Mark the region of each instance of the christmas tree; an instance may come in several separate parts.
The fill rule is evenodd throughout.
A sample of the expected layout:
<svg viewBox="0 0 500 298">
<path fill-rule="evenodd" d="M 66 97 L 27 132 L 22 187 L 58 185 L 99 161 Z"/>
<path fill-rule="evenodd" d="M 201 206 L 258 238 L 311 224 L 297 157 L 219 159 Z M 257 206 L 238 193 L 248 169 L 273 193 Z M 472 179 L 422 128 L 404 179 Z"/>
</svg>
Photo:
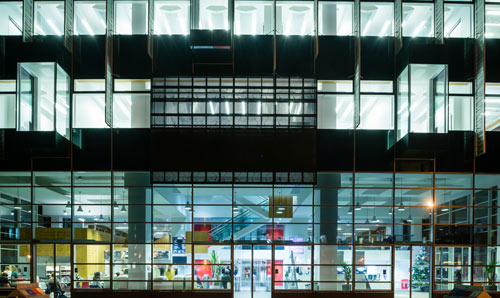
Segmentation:
<svg viewBox="0 0 500 298">
<path fill-rule="evenodd" d="M 413 261 L 412 282 L 412 287 L 415 289 L 420 289 L 424 291 L 429 288 L 430 274 L 430 269 L 429 267 L 430 259 L 428 251 L 423 247 L 421 247 L 420 251 L 415 257 Z"/>
</svg>

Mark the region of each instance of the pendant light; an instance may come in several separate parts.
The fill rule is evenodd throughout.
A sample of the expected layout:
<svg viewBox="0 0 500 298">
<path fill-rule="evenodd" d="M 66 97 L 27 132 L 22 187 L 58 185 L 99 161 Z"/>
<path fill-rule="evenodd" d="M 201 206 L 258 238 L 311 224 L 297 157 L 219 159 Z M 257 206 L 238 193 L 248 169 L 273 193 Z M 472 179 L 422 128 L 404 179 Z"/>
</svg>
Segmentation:
<svg viewBox="0 0 500 298">
<path fill-rule="evenodd" d="M 388 214 L 391 215 L 393 214 L 393 208 L 391 207 L 390 206 Z"/>
<path fill-rule="evenodd" d="M 99 220 L 101 221 L 105 220 L 104 219 L 103 215 L 101 214 L 100 213 Z"/>
<path fill-rule="evenodd" d="M 413 220 L 411 215 L 410 215 L 407 220 L 407 222 L 410 222 L 410 224 Z"/>
<path fill-rule="evenodd" d="M 354 210 L 359 211 L 361 210 L 361 206 L 359 202 L 356 204 L 356 205 Z"/>
<path fill-rule="evenodd" d="M 113 207 L 115 210 L 119 209 L 119 206 L 116 200 L 114 200 L 113 203 Z"/>
<path fill-rule="evenodd" d="M 353 210 L 351 206 L 348 211 L 348 214 L 352 214 L 353 212 Z"/>
<path fill-rule="evenodd" d="M 375 209 L 374 207 L 373 211 L 374 209 L 372 221 L 370 222 L 374 223 L 378 223 L 380 221 L 376 218 Z"/>
<path fill-rule="evenodd" d="M 402 201 L 401 202 L 397 210 L 400 211 L 405 211 L 405 207 L 403 206 Z"/>
<path fill-rule="evenodd" d="M 123 204 L 121 209 L 120 210 L 121 213 L 126 213 L 127 211 L 125 204 L 125 190 L 123 190 L 122 195 L 122 200 L 123 198 L 122 204 Z"/>
<path fill-rule="evenodd" d="M 81 205 L 80 204 L 77 210 L 77 213 L 83 213 L 83 209 Z"/>
<path fill-rule="evenodd" d="M 66 210 L 70 209 L 71 205 L 70 206 L 70 201 L 68 201 L 66 206 L 65 207 Z"/>
</svg>

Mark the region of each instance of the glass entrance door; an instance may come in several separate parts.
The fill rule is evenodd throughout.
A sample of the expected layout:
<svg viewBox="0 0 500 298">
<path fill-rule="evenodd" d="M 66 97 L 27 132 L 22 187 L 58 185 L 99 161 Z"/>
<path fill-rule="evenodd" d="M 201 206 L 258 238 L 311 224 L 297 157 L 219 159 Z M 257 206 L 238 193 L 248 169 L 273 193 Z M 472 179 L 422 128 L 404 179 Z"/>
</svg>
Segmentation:
<svg viewBox="0 0 500 298">
<path fill-rule="evenodd" d="M 234 248 L 234 298 L 271 298 L 272 265 L 272 245 L 252 245 L 235 245 Z"/>
<path fill-rule="evenodd" d="M 395 257 L 394 266 L 395 270 L 394 287 L 394 296 L 398 298 L 429 298 L 431 294 L 431 266 L 432 262 L 431 255 L 432 250 L 430 246 L 395 246 Z"/>
</svg>

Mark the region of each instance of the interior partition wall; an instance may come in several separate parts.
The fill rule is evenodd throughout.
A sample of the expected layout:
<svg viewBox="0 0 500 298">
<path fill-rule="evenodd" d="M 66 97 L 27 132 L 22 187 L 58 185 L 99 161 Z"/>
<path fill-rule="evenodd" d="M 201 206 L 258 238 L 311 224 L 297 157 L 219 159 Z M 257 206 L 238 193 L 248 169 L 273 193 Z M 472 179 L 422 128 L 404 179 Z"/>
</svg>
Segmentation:
<svg viewBox="0 0 500 298">
<path fill-rule="evenodd" d="M 402 172 L 374 173 L 352 172 L 318 173 L 316 182 L 302 183 L 152 183 L 148 172 L 1 172 L 0 177 L 1 269 L 20 276 L 26 281 L 39 281 L 44 289 L 53 272 L 64 286 L 65 291 L 84 291 L 88 289 L 194 291 L 228 291 L 239 297 L 259 297 L 281 291 L 319 291 L 392 292 L 402 297 L 428 297 L 434 291 L 449 291 L 457 284 L 479 283 L 496 291 L 498 268 L 498 189 L 500 175 L 473 173 L 412 173 Z"/>
</svg>

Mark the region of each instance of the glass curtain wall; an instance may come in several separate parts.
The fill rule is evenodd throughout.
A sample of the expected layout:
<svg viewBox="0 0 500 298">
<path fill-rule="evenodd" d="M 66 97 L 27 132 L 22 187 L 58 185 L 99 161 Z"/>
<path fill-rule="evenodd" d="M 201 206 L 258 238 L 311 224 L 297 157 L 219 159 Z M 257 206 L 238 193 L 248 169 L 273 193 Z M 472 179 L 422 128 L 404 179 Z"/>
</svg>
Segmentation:
<svg viewBox="0 0 500 298">
<path fill-rule="evenodd" d="M 155 17 L 153 34 L 164 35 L 189 35 L 191 29 L 208 30 L 229 30 L 231 21 L 229 13 L 234 5 L 234 34 L 239 35 L 273 35 L 274 25 L 274 3 L 270 0 L 253 1 L 241 0 L 230 1 L 226 0 L 155 0 L 154 5 Z M 315 29 L 314 1 L 293 1 L 279 0 L 276 4 L 276 29 L 278 35 L 314 35 Z M 319 0 L 318 5 L 318 34 L 326 36 L 347 36 L 353 34 L 353 1 L 333 1 Z M 394 19 L 393 2 L 361 2 L 360 28 L 362 36 L 394 36 Z M 115 35 L 147 35 L 147 0 L 115 0 Z M 403 35 L 407 37 L 423 37 L 432 38 L 434 34 L 434 3 L 416 2 L 403 2 Z M 104 0 L 75 1 L 74 35 L 104 35 L 106 26 L 105 21 L 106 7 Z M 444 38 L 472 38 L 474 19 L 473 4 L 469 1 L 451 1 L 444 6 Z M 34 35 L 63 35 L 64 19 L 64 1 L 35 0 L 34 13 Z M 22 36 L 22 1 L 6 1 L 0 4 L 0 36 Z M 500 6 L 497 1 L 486 1 L 486 38 L 500 38 Z"/>
<path fill-rule="evenodd" d="M 428 296 L 431 290 L 448 292 L 457 284 L 479 283 L 496 290 L 496 274 L 500 273 L 498 262 L 499 227 L 497 190 L 500 183 L 500 175 L 485 174 L 420 173 L 318 173 L 316 185 L 230 184 L 150 184 L 149 172 L 1 172 L 0 177 L 1 203 L 0 207 L 1 227 L 0 265 L 14 282 L 39 281 L 43 289 L 53 273 L 64 286 L 63 291 L 92 289 L 135 290 L 211 290 L 234 291 L 235 296 L 261 295 L 269 297 L 271 291 L 393 291 L 399 295 Z"/>
</svg>

